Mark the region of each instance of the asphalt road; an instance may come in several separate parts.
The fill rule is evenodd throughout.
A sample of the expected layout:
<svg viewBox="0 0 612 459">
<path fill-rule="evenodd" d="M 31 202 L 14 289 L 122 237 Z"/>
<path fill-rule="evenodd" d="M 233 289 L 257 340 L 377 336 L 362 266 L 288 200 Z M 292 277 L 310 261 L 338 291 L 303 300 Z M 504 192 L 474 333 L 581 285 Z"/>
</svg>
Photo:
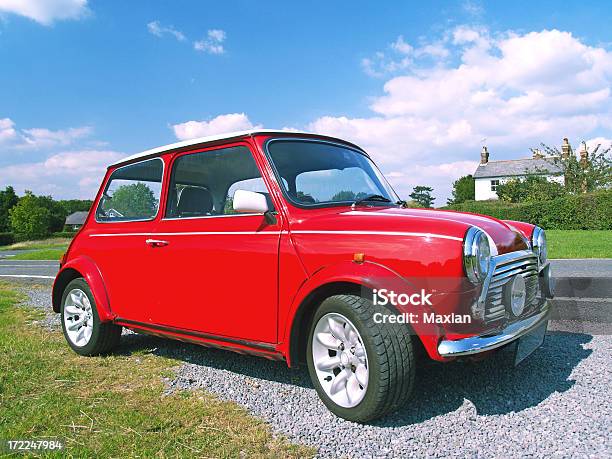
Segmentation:
<svg viewBox="0 0 612 459">
<path fill-rule="evenodd" d="M 45 283 L 51 283 L 58 271 L 59 265 L 58 261 L 20 260 L 12 260 L 8 257 L 0 257 L 0 279 L 35 279 Z"/>
</svg>

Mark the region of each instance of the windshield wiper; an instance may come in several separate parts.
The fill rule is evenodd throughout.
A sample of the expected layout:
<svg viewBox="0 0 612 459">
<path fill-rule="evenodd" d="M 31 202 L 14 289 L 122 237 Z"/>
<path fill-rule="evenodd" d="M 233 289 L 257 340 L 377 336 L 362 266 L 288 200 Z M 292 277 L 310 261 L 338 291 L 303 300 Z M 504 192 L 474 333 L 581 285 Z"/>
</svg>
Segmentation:
<svg viewBox="0 0 612 459">
<path fill-rule="evenodd" d="M 353 202 L 352 207 L 362 204 L 369 201 L 376 202 L 382 202 L 389 203 L 392 201 L 391 200 L 381 195 L 377 194 L 372 194 L 357 200 Z"/>
</svg>

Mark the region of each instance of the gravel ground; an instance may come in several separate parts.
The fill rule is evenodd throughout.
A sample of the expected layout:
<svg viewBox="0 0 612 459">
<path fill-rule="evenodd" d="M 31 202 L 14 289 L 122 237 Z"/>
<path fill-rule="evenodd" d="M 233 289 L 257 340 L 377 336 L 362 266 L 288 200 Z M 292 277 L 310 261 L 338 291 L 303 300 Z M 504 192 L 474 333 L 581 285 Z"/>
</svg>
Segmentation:
<svg viewBox="0 0 612 459">
<path fill-rule="evenodd" d="M 124 336 L 120 352 L 129 354 L 135 348 L 146 348 L 157 354 L 171 357 L 183 362 L 175 380 L 168 380 L 168 390 L 205 389 L 224 399 L 236 402 L 267 421 L 275 432 L 282 433 L 294 441 L 318 447 L 320 457 L 380 457 L 423 456 L 515 457 L 522 456 L 547 457 L 612 457 L 612 405 L 610 394 L 612 367 L 612 336 L 551 332 L 547 336 L 544 346 L 514 371 L 505 356 L 476 363 L 429 364 L 420 369 L 414 397 L 404 409 L 370 425 L 360 425 L 334 417 L 319 400 L 305 370 L 289 370 L 283 363 L 139 335 Z M 50 309 L 49 287 L 24 287 L 31 305 Z M 44 326 L 58 327 L 57 318 L 45 320 Z"/>
</svg>

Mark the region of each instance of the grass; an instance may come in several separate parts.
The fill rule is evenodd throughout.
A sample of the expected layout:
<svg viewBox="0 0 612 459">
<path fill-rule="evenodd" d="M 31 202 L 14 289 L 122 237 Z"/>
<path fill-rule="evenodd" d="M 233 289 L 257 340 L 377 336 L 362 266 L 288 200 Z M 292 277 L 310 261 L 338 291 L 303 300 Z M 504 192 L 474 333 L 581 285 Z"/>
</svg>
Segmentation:
<svg viewBox="0 0 612 459">
<path fill-rule="evenodd" d="M 313 449 L 288 443 L 286 439 L 273 436 L 266 424 L 249 415 L 245 410 L 230 402 L 224 402 L 202 391 L 182 392 L 164 395 L 163 377 L 172 377 L 176 362 L 168 358 L 153 355 L 149 349 L 133 349 L 105 357 L 80 357 L 71 351 L 58 331 L 51 331 L 35 325 L 42 316 L 41 312 L 15 305 L 23 298 L 8 284 L 0 282 L 0 415 L 0 439 L 41 439 L 60 438 L 68 449 L 48 456 L 95 457 L 297 457 L 311 456 L 315 453 Z"/>
<path fill-rule="evenodd" d="M 27 252 L 19 253 L 9 259 L 13 260 L 59 260 L 61 256 L 66 250 L 65 248 L 51 248 L 49 249 L 44 249 Z"/>
<path fill-rule="evenodd" d="M 588 231 L 546 230 L 548 246 L 548 254 L 549 258 L 612 258 L 612 231 Z"/>
<path fill-rule="evenodd" d="M 66 249 L 71 241 L 71 239 L 67 238 L 51 238 L 49 239 L 33 241 L 25 241 L 16 243 L 6 246 L 0 247 L 0 251 L 14 250 L 37 249 Z"/>
</svg>

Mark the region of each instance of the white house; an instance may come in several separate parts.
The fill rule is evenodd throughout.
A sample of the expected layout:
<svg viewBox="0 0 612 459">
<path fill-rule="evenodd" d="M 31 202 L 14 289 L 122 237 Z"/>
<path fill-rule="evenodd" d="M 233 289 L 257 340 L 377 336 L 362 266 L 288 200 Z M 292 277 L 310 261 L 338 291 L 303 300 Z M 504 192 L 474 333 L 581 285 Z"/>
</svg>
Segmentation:
<svg viewBox="0 0 612 459">
<path fill-rule="evenodd" d="M 481 153 L 481 160 L 473 176 L 475 180 L 475 200 L 483 200 L 498 199 L 497 192 L 497 186 L 511 179 L 518 179 L 523 178 L 529 175 L 537 175 L 545 177 L 549 180 L 564 184 L 564 179 L 563 168 L 557 162 L 553 161 L 554 156 L 544 156 L 540 150 L 533 150 L 533 158 L 510 160 L 489 161 L 489 153 L 487 147 L 483 146 Z M 568 155 L 572 152 L 567 138 L 563 139 L 562 152 L 563 156 Z"/>
</svg>

